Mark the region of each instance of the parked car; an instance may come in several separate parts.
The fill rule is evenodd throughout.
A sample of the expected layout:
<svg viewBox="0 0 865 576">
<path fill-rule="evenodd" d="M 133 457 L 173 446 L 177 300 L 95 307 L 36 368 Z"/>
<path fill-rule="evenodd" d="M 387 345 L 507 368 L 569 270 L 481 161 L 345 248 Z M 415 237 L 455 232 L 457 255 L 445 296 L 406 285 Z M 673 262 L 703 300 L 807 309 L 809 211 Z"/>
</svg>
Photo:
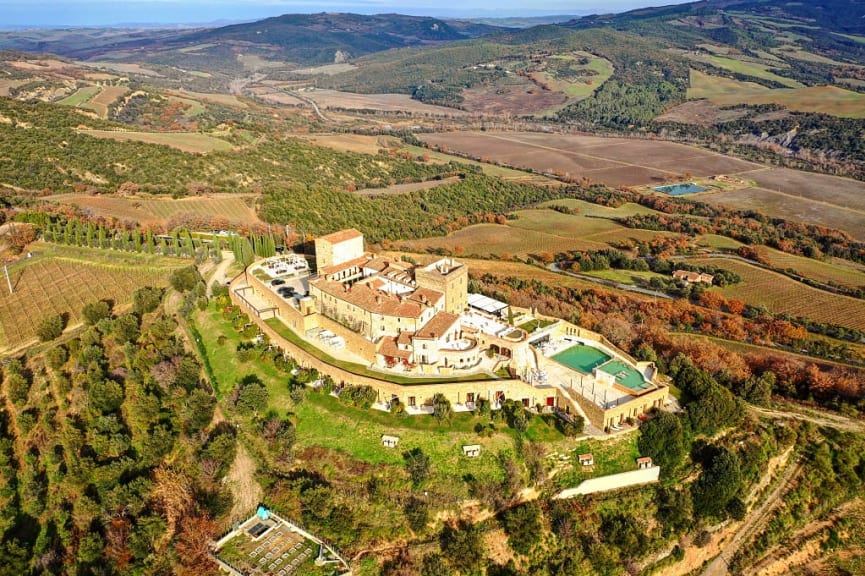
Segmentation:
<svg viewBox="0 0 865 576">
<path fill-rule="evenodd" d="M 271 283 L 272 286 L 277 286 L 285 284 L 285 280 L 277 278 L 277 279 L 272 280 Z"/>
</svg>

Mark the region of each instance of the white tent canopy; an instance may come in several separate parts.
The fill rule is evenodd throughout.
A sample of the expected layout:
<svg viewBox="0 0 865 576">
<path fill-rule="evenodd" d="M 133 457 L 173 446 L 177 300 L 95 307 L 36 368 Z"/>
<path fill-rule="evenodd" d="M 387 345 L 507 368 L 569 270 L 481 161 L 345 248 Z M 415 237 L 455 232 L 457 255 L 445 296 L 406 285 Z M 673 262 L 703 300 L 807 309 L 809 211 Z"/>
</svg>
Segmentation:
<svg viewBox="0 0 865 576">
<path fill-rule="evenodd" d="M 501 316 L 502 311 L 508 308 L 508 304 L 488 297 L 480 294 L 476 294 L 468 293 L 468 303 L 470 307 L 493 315 Z"/>
</svg>

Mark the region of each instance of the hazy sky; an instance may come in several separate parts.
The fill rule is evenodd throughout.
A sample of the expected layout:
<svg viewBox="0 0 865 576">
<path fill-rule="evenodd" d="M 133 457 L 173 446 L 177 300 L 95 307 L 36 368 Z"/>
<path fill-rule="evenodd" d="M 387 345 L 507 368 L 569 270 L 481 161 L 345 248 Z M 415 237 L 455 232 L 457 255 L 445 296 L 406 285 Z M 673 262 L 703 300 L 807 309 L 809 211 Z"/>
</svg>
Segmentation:
<svg viewBox="0 0 865 576">
<path fill-rule="evenodd" d="M 396 12 L 406 14 L 440 16 L 530 16 L 556 14 L 585 14 L 619 12 L 638 7 L 685 3 L 686 0 L 536 0 L 529 2 L 522 0 L 297 0 L 116 0 L 112 2 L 101 0 L 0 0 L 0 28 L 27 26 L 71 26 L 104 25 L 122 23 L 204 23 L 219 20 L 251 20 L 288 13 L 310 13 L 326 11 L 354 12 L 367 14 Z"/>
</svg>

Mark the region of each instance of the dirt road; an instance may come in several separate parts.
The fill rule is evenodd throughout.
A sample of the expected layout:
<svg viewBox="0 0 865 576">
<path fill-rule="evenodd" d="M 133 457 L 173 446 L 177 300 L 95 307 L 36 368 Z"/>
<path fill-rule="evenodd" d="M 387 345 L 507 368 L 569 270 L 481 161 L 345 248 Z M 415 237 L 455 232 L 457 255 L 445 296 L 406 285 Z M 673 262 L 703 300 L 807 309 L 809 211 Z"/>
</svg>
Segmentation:
<svg viewBox="0 0 865 576">
<path fill-rule="evenodd" d="M 852 432 L 865 433 L 865 422 L 839 414 L 822 411 L 818 411 L 814 409 L 802 409 L 809 412 L 802 412 L 790 410 L 776 410 L 754 406 L 750 406 L 752 410 L 763 416 L 769 416 L 810 422 L 822 426 Z"/>
<path fill-rule="evenodd" d="M 751 511 L 729 542 L 724 547 L 720 554 L 710 563 L 702 573 L 702 576 L 726 576 L 728 572 L 728 564 L 742 546 L 750 541 L 752 537 L 770 521 L 773 513 L 790 486 L 791 482 L 802 469 L 801 461 L 795 461 L 788 466 L 783 473 L 777 485 L 758 508 Z"/>
</svg>

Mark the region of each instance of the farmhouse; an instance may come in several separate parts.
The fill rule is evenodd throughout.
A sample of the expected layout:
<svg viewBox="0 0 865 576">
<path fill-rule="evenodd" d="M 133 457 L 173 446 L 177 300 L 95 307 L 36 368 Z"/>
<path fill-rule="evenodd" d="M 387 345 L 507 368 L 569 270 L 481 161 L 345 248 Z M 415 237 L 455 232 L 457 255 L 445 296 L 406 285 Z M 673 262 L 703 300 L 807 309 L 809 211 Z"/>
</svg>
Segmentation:
<svg viewBox="0 0 865 576">
<path fill-rule="evenodd" d="M 431 398 L 437 393 L 443 394 L 459 409 L 473 410 L 482 399 L 497 409 L 506 398 L 519 400 L 527 408 L 555 409 L 583 416 L 600 429 L 614 428 L 667 401 L 667 386 L 656 382 L 655 364 L 633 360 L 597 334 L 556 318 L 544 318 L 486 297 L 468 293 L 468 266 L 448 257 L 421 267 L 365 252 L 361 233 L 349 229 L 316 240 L 318 271 L 313 275 L 291 255 L 283 255 L 254 264 L 232 286 L 232 298 L 251 311 L 272 340 L 279 338 L 273 329 L 260 321 L 270 317 L 278 318 L 298 337 L 339 361 L 363 367 L 364 376 L 350 373 L 318 358 L 307 363 L 343 382 L 371 385 L 379 392 L 376 406 L 387 410 L 397 401 L 411 414 L 431 411 Z M 269 281 L 274 271 L 288 267 L 303 276 L 304 290 Z M 435 376 L 438 384 L 426 384 L 423 379 Z M 416 378 L 407 386 L 392 383 Z M 531 334 L 518 326 L 531 326 L 536 319 Z M 520 318 L 514 325 L 503 317 Z M 512 379 L 501 378 L 505 371 Z"/>
<path fill-rule="evenodd" d="M 689 284 L 694 283 L 702 283 L 710 285 L 713 284 L 714 276 L 709 274 L 689 271 L 685 270 L 677 270 L 673 272 L 673 278 L 676 279 L 682 280 Z"/>
</svg>

